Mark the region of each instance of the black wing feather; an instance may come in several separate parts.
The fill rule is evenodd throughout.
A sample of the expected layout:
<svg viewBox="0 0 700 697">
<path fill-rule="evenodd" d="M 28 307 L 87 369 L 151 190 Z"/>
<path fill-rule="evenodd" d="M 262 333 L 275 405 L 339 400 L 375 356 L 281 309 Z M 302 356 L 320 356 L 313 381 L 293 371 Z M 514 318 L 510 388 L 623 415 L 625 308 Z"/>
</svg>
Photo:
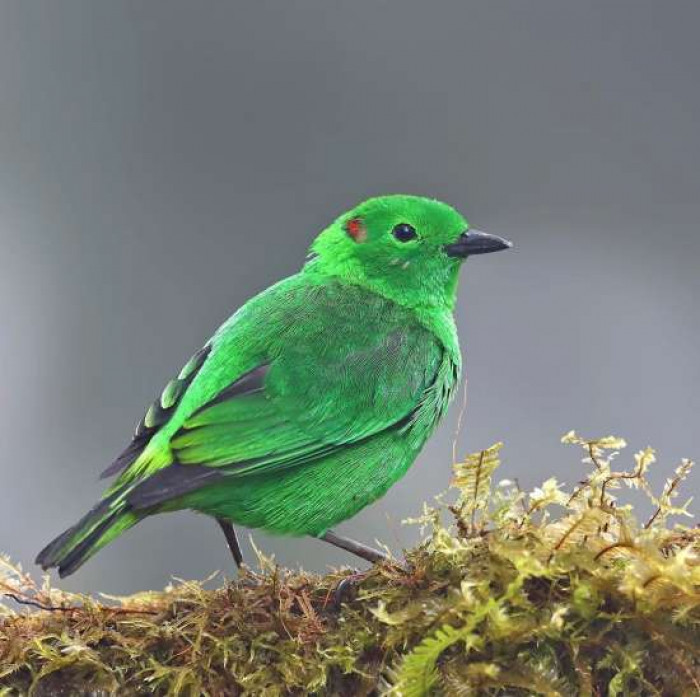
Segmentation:
<svg viewBox="0 0 700 697">
<path fill-rule="evenodd" d="M 137 510 L 151 507 L 190 492 L 223 477 L 224 473 L 214 468 L 191 464 L 185 465 L 175 462 L 153 474 L 137 485 L 127 498 L 130 505 Z M 264 390 L 264 381 L 270 366 L 265 363 L 245 373 L 223 390 L 203 407 L 208 408 L 214 405 L 231 399 L 256 393 Z M 130 456 L 126 450 L 126 457 Z"/>
<path fill-rule="evenodd" d="M 169 420 L 179 403 L 182 396 L 203 365 L 211 350 L 211 345 L 207 345 L 201 349 L 189 360 L 176 379 L 170 382 L 159 399 L 153 402 L 145 415 L 139 423 L 131 442 L 120 454 L 100 475 L 101 479 L 112 476 L 128 468 L 141 454 L 155 433 Z"/>
</svg>

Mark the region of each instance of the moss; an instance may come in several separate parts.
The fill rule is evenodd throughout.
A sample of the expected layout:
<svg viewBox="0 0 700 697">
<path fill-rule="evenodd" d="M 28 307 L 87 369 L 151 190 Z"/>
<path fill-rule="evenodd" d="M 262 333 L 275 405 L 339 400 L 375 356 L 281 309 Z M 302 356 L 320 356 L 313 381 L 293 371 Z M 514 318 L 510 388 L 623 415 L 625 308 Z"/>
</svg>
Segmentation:
<svg viewBox="0 0 700 697">
<path fill-rule="evenodd" d="M 583 448 L 590 476 L 573 491 L 565 491 L 552 478 L 530 493 L 507 481 L 492 486 L 500 445 L 478 453 L 455 465 L 454 489 L 412 522 L 423 526 L 424 541 L 399 563 L 382 563 L 361 574 L 340 571 L 321 576 L 281 569 L 260 555 L 260 570 L 246 570 L 238 580 L 211 591 L 199 582 L 179 583 L 162 591 L 102 601 L 41 586 L 6 559 L 2 561 L 0 619 L 0 694 L 67 695 L 399 695 L 410 697 L 425 695 L 700 695 L 700 531 L 672 522 L 672 516 L 688 513 L 674 499 L 692 463 L 684 461 L 659 495 L 652 493 L 644 476 L 655 455 L 649 448 L 637 454 L 628 470 L 614 471 L 612 455 L 625 444 L 619 439 L 583 440 L 571 432 L 563 440 Z M 615 497 L 623 487 L 638 487 L 650 497 L 654 513 L 644 521 Z M 346 577 L 353 581 L 340 607 L 334 603 L 334 591 Z"/>
</svg>

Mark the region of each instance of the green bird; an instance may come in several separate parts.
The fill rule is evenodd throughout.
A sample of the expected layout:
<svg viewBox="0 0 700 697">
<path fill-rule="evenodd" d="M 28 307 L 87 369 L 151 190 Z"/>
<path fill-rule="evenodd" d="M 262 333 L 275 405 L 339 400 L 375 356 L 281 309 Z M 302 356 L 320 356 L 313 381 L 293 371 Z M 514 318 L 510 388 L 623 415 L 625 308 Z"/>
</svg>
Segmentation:
<svg viewBox="0 0 700 697">
<path fill-rule="evenodd" d="M 417 196 L 393 195 L 368 199 L 335 220 L 312 244 L 310 257 L 299 273 L 280 281 L 244 304 L 184 366 L 148 409 L 128 446 L 104 472 L 103 477 L 118 475 L 97 504 L 83 518 L 44 548 L 35 561 L 44 568 L 57 567 L 61 577 L 71 574 L 100 549 L 140 521 L 156 513 L 189 509 L 213 516 L 220 523 L 237 564 L 243 561 L 232 523 L 276 534 L 316 537 L 375 562 L 383 553 L 333 533 L 332 527 L 381 497 L 408 469 L 446 411 L 460 377 L 461 359 L 453 313 L 461 263 L 470 256 L 506 249 L 512 244 L 502 238 L 471 229 L 462 215 L 445 203 Z"/>
</svg>

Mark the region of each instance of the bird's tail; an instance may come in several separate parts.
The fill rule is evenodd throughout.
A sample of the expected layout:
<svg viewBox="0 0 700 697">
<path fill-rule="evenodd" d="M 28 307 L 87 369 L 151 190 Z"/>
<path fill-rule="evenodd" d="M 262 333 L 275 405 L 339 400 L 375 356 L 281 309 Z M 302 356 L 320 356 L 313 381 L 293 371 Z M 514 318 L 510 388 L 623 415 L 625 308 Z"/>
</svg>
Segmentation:
<svg viewBox="0 0 700 697">
<path fill-rule="evenodd" d="M 83 518 L 52 541 L 37 556 L 36 563 L 44 569 L 57 567 L 60 577 L 64 577 L 74 572 L 94 554 L 126 530 L 141 520 L 143 515 L 133 511 L 126 500 L 127 491 L 122 490 L 108 495 L 89 511 Z"/>
</svg>

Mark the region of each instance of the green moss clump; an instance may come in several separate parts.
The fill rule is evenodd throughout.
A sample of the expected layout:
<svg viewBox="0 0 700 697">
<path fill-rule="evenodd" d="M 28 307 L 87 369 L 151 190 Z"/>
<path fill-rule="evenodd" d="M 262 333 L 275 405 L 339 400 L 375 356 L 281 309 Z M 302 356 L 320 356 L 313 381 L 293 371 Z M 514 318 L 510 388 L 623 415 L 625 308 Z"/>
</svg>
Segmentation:
<svg viewBox="0 0 700 697">
<path fill-rule="evenodd" d="M 645 474 L 655 455 L 650 448 L 636 454 L 630 470 L 613 470 L 613 456 L 625 443 L 613 437 L 587 441 L 570 432 L 563 440 L 583 448 L 590 475 L 572 491 L 566 491 L 552 478 L 530 493 L 507 481 L 492 486 L 500 444 L 455 464 L 454 496 L 443 495 L 414 522 L 424 526 L 424 543 L 406 553 L 406 564 L 382 563 L 359 575 L 344 570 L 322 576 L 282 570 L 260 555 L 260 571 L 245 570 L 238 580 L 211 591 L 198 582 L 180 583 L 163 591 L 101 601 L 52 589 L 46 580 L 41 587 L 6 559 L 1 562 L 0 597 L 0 694 L 64 695 L 390 695 L 414 697 L 429 695 L 585 696 L 700 695 L 700 530 L 670 523 L 671 516 L 688 514 L 674 499 L 692 464 L 684 460 L 658 496 L 650 490 Z M 624 486 L 641 489 L 651 500 L 653 513 L 644 521 L 615 497 Z M 340 607 L 334 605 L 334 592 L 342 579 L 350 577 L 355 581 Z"/>
</svg>

